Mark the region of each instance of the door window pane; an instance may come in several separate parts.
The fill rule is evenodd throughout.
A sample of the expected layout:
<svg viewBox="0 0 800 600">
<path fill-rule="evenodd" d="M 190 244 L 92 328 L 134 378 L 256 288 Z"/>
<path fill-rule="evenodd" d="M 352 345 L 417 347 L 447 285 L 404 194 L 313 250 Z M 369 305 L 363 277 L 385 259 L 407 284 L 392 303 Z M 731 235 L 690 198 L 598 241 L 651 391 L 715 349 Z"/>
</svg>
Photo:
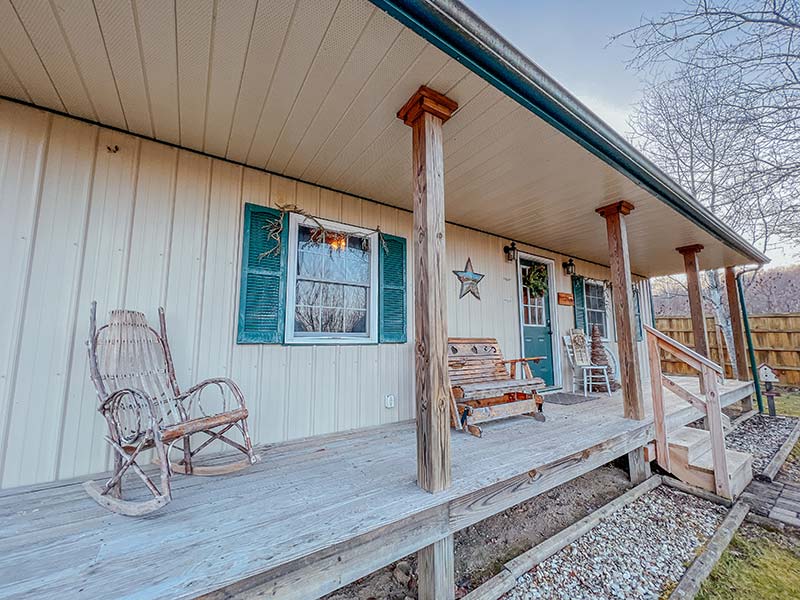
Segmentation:
<svg viewBox="0 0 800 600">
<path fill-rule="evenodd" d="M 523 285 L 521 297 L 523 320 L 524 325 L 541 326 L 546 326 L 545 305 L 545 297 L 533 295 L 527 287 Z M 522 266 L 522 270 L 523 280 L 525 280 L 528 270 L 532 267 L 528 266 Z"/>
</svg>

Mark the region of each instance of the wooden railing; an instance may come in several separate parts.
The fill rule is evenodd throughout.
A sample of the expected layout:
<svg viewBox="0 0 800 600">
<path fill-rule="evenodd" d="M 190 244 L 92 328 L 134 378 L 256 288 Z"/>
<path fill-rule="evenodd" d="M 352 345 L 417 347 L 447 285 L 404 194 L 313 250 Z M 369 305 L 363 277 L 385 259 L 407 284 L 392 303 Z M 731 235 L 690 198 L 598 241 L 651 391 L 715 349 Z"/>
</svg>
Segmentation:
<svg viewBox="0 0 800 600">
<path fill-rule="evenodd" d="M 667 437 L 663 393 L 664 387 L 690 404 L 704 414 L 710 435 L 716 493 L 726 498 L 730 498 L 730 484 L 726 454 L 718 382 L 723 375 L 722 367 L 691 349 L 653 328 L 645 325 L 647 341 L 655 426 L 657 463 L 664 469 L 671 472 L 670 458 Z M 704 396 L 695 395 L 661 373 L 660 350 L 664 350 L 699 373 L 700 381 L 700 389 L 704 391 Z"/>
</svg>

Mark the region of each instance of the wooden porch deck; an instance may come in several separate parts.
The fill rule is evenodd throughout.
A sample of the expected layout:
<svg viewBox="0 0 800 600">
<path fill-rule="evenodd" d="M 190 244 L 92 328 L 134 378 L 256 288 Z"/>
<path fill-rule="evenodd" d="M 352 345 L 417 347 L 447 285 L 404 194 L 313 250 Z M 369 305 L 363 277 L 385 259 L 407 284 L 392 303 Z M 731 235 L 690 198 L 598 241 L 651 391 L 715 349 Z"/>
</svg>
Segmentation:
<svg viewBox="0 0 800 600">
<path fill-rule="evenodd" d="M 175 477 L 173 502 L 161 511 L 143 518 L 126 518 L 106 512 L 86 496 L 79 482 L 63 482 L 0 492 L 0 598 L 187 598 L 201 596 L 227 598 L 254 587 L 266 597 L 309 599 L 322 595 L 456 531 L 580 475 L 654 439 L 653 420 L 637 421 L 623 419 L 621 393 L 574 406 L 546 405 L 547 423 L 523 417 L 485 425 L 483 439 L 452 433 L 453 485 L 435 496 L 416 487 L 415 425 L 406 423 L 315 438 L 263 448 L 261 464 L 234 475 L 215 478 Z M 698 411 L 665 390 L 669 428 L 683 425 L 701 416 Z M 751 383 L 728 381 L 720 389 L 723 407 L 753 392 Z M 690 391 L 697 390 L 697 379 L 677 378 Z M 647 388 L 646 407 L 651 410 Z"/>
</svg>

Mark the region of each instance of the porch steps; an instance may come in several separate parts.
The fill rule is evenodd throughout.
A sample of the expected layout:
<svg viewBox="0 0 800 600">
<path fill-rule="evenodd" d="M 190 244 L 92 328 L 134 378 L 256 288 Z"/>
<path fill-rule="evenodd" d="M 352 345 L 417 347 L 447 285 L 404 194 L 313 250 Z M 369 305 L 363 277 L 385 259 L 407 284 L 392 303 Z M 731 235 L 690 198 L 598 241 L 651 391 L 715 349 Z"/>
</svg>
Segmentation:
<svg viewBox="0 0 800 600">
<path fill-rule="evenodd" d="M 704 430 L 687 427 L 682 427 L 668 433 L 668 442 L 672 474 L 685 482 L 715 493 L 715 487 L 710 433 Z M 732 496 L 736 499 L 752 479 L 752 455 L 734 450 L 726 450 L 726 455 Z"/>
</svg>

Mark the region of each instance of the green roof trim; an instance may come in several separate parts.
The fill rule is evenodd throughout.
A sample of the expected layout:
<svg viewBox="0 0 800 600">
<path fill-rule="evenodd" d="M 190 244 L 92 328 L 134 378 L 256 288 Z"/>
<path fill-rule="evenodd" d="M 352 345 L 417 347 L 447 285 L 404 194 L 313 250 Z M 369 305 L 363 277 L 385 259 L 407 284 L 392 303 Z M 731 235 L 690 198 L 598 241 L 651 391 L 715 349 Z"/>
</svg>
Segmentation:
<svg viewBox="0 0 800 600">
<path fill-rule="evenodd" d="M 559 84 L 458 0 L 370 0 L 373 4 L 385 11 L 504 93 L 550 124 L 732 249 L 760 264 L 769 262 L 769 258 L 732 230 Z"/>
</svg>

